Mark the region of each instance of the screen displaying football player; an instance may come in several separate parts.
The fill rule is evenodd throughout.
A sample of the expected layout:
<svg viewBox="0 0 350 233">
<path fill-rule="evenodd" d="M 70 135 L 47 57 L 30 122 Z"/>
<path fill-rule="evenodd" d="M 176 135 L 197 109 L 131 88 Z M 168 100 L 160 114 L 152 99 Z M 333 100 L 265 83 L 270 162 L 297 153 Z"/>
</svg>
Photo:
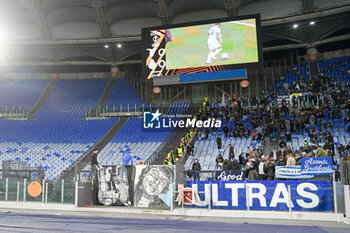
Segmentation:
<svg viewBox="0 0 350 233">
<path fill-rule="evenodd" d="M 210 64 L 212 63 L 212 59 L 215 60 L 216 60 L 216 55 L 220 53 L 222 51 L 222 47 L 221 45 L 222 41 L 222 37 L 220 27 L 220 23 L 216 23 L 215 26 L 211 27 L 209 31 L 208 32 L 208 39 L 207 41 L 209 49 L 209 52 L 206 63 Z M 218 39 L 219 37 L 220 42 L 219 44 Z"/>
</svg>

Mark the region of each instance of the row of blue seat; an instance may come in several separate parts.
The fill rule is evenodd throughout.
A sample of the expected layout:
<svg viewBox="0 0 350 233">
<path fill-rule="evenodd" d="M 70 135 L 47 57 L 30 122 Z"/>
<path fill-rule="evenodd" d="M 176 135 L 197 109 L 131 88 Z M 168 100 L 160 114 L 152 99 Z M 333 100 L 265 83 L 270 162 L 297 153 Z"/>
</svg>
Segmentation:
<svg viewBox="0 0 350 233">
<path fill-rule="evenodd" d="M 105 88 L 108 82 L 108 79 L 91 79 L 81 80 L 59 80 L 41 108 L 34 116 L 35 120 L 25 121 L 20 121 L 0 119 L 0 158 L 7 160 L 21 160 L 26 161 L 34 167 L 47 170 L 47 179 L 54 179 L 65 169 L 77 160 L 81 156 L 108 131 L 117 120 L 117 118 L 98 120 L 87 120 L 83 119 L 86 111 L 93 108 L 97 103 Z M 35 95 L 28 91 L 18 92 L 14 88 L 14 95 L 21 95 L 22 97 L 16 99 L 15 105 L 21 105 L 25 98 L 32 99 L 33 105 L 44 88 L 43 86 L 40 93 Z M 133 98 L 129 95 L 122 97 L 121 101 L 132 103 L 132 98 L 140 102 L 140 98 L 135 94 Z M 120 86 L 113 91 L 122 92 L 124 87 Z M 36 81 L 28 80 L 28 83 L 36 83 Z M 0 93 L 3 91 L 0 84 Z M 33 88 L 37 90 L 41 88 Z"/>
</svg>

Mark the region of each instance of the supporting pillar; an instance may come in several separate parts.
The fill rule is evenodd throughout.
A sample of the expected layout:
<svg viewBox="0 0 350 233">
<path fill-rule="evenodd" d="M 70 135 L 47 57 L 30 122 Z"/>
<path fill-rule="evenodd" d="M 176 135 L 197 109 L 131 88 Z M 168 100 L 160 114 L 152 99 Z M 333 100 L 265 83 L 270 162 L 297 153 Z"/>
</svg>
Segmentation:
<svg viewBox="0 0 350 233">
<path fill-rule="evenodd" d="M 235 86 L 235 94 L 238 95 L 237 81 L 234 82 Z"/>
</svg>

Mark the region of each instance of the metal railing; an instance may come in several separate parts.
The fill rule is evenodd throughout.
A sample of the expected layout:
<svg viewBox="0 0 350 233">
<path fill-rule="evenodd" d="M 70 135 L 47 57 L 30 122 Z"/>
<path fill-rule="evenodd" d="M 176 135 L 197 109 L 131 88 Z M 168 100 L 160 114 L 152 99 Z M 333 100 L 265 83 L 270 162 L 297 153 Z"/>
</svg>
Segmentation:
<svg viewBox="0 0 350 233">
<path fill-rule="evenodd" d="M 17 119 L 28 119 L 29 115 L 29 109 L 25 106 L 0 106 L 0 118 Z"/>
<path fill-rule="evenodd" d="M 159 112 L 164 112 L 164 108 L 168 107 L 168 105 L 153 104 L 147 105 L 144 104 L 140 106 L 141 105 L 135 104 L 122 104 L 118 105 L 109 105 L 102 107 L 100 106 L 95 110 L 86 111 L 85 116 L 85 118 L 89 119 L 90 118 L 105 118 L 123 116 L 142 116 L 144 111 L 155 111 L 159 109 L 161 111 Z"/>
<path fill-rule="evenodd" d="M 67 169 L 61 172 L 61 174 L 54 180 L 57 181 L 58 181 L 65 177 L 65 180 L 75 181 L 84 182 L 89 181 L 91 170 L 91 166 L 90 162 L 77 162 L 75 163 Z M 71 176 L 68 175 L 71 173 Z M 68 176 L 69 178 L 66 177 Z"/>
<path fill-rule="evenodd" d="M 167 144 L 167 143 L 169 139 L 170 137 L 171 139 L 172 134 L 169 134 L 166 138 L 161 144 L 151 155 L 145 162 L 145 164 L 149 165 L 153 163 L 153 162 L 160 154 L 160 153 Z"/>
</svg>

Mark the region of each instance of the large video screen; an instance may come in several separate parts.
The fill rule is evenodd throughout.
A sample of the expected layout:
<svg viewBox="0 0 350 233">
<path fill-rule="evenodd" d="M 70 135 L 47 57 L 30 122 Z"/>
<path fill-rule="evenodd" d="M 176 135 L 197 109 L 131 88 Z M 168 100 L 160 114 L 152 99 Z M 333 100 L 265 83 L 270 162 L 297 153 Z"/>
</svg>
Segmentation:
<svg viewBox="0 0 350 233">
<path fill-rule="evenodd" d="M 170 38 L 166 44 L 166 69 L 174 69 L 215 65 L 221 65 L 245 63 L 258 62 L 258 49 L 256 27 L 256 23 L 255 19 L 247 19 L 218 23 L 209 24 L 167 29 L 166 33 Z"/>
<path fill-rule="evenodd" d="M 257 15 L 231 19 L 221 19 L 195 23 L 191 25 L 186 24 L 173 26 L 165 28 L 144 28 L 142 31 L 142 38 L 144 45 L 143 67 L 145 76 L 149 79 L 153 77 L 203 72 L 208 72 L 230 70 L 237 68 L 238 64 L 242 68 L 246 64 L 259 64 L 262 59 L 259 38 L 260 19 Z"/>
</svg>

